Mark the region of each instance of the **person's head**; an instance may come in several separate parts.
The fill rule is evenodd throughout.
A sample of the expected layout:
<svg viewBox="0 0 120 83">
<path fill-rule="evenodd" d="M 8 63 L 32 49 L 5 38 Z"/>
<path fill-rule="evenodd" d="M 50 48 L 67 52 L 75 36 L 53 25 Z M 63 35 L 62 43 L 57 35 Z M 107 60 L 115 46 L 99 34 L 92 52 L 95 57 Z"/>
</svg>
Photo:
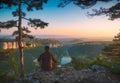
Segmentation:
<svg viewBox="0 0 120 83">
<path fill-rule="evenodd" d="M 50 47 L 49 46 L 45 46 L 45 51 L 49 51 L 50 49 Z"/>
</svg>

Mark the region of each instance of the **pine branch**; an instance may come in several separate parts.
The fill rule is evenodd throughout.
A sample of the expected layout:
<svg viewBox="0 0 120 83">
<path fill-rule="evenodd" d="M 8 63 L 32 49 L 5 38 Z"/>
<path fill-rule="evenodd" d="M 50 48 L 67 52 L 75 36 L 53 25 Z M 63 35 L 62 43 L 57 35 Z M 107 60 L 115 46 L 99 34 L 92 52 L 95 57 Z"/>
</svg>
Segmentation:
<svg viewBox="0 0 120 83">
<path fill-rule="evenodd" d="M 29 27 L 24 27 L 23 26 L 22 31 L 27 33 L 31 33 L 30 29 L 29 31 L 28 28 Z"/>
<path fill-rule="evenodd" d="M 34 36 L 23 33 L 22 34 L 22 38 L 24 39 L 25 38 L 34 39 Z M 14 31 L 12 35 L 17 37 L 14 39 L 17 40 L 18 40 L 19 36 L 18 35 L 18 31 Z"/>
<path fill-rule="evenodd" d="M 36 29 L 39 27 L 43 29 L 44 28 L 46 27 L 44 26 L 49 26 L 47 25 L 49 24 L 39 19 L 30 19 L 32 18 L 28 19 L 24 17 L 21 17 L 24 19 L 29 21 L 28 24 L 30 26 L 35 28 Z"/>
<path fill-rule="evenodd" d="M 104 2 L 108 2 L 113 0 L 60 0 L 60 4 L 59 2 L 58 7 L 64 7 L 69 4 L 72 3 L 78 6 L 83 9 L 89 8 L 93 6 L 99 1 Z"/>
<path fill-rule="evenodd" d="M 13 20 L 9 20 L 11 21 L 4 22 L 0 22 L 0 28 L 4 29 L 8 29 L 13 27 L 17 27 L 17 21 Z"/>
<path fill-rule="evenodd" d="M 44 22 L 39 19 L 30 19 L 30 21 L 28 23 L 29 26 L 34 27 L 35 27 L 36 30 L 38 27 L 39 27 L 43 29 L 44 28 L 46 27 L 44 26 L 48 26 L 48 23 Z"/>
<path fill-rule="evenodd" d="M 109 17 L 109 20 L 114 20 L 120 18 L 120 3 L 118 3 L 113 6 L 109 8 L 103 8 L 101 7 L 98 11 L 97 9 L 93 9 L 93 13 L 91 14 L 88 12 L 89 17 L 90 16 L 94 16 L 105 15 Z"/>
<path fill-rule="evenodd" d="M 33 8 L 37 10 L 42 9 L 44 9 L 42 7 L 45 2 L 46 4 L 48 0 L 28 0 L 21 2 L 27 5 L 27 9 L 28 11 L 32 11 L 33 9 Z"/>
<path fill-rule="evenodd" d="M 28 30 L 28 27 L 22 27 L 22 34 L 26 33 L 30 33 L 32 31 Z M 18 35 L 18 30 L 17 30 L 15 31 L 14 31 L 12 35 L 14 35 L 12 36 Z"/>
<path fill-rule="evenodd" d="M 29 35 L 27 34 L 31 32 L 30 29 L 29 31 L 27 27 L 22 27 L 22 38 L 28 38 L 33 39 L 35 37 L 31 35 Z M 19 39 L 18 34 L 19 33 L 18 30 L 17 30 L 13 32 L 12 36 L 16 36 L 16 41 L 18 37 Z"/>
<path fill-rule="evenodd" d="M 18 0 L 0 0 L 0 9 L 5 8 L 11 8 L 12 6 L 16 6 L 18 2 Z"/>
<path fill-rule="evenodd" d="M 18 9 L 16 9 L 16 10 L 12 12 L 12 15 L 16 17 L 17 16 L 19 16 L 18 11 Z M 21 14 L 24 18 L 26 15 L 26 13 L 22 11 Z"/>
<path fill-rule="evenodd" d="M 22 37 L 25 38 L 33 39 L 34 37 L 34 36 L 26 34 L 23 34 Z"/>
<path fill-rule="evenodd" d="M 18 31 L 14 31 L 12 34 L 12 36 L 14 36 L 18 35 Z"/>
</svg>

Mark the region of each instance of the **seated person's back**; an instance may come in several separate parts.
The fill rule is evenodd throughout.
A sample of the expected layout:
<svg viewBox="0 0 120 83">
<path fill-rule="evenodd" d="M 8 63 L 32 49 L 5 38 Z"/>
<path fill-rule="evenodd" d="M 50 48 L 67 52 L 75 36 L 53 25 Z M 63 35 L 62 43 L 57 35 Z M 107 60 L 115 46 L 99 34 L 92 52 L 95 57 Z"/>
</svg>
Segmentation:
<svg viewBox="0 0 120 83">
<path fill-rule="evenodd" d="M 49 46 L 45 46 L 45 52 L 41 54 L 39 58 L 38 59 L 38 60 L 40 63 L 42 70 L 48 71 L 54 69 L 55 67 L 58 63 L 57 59 L 54 57 L 52 53 L 50 53 L 50 49 Z"/>
</svg>

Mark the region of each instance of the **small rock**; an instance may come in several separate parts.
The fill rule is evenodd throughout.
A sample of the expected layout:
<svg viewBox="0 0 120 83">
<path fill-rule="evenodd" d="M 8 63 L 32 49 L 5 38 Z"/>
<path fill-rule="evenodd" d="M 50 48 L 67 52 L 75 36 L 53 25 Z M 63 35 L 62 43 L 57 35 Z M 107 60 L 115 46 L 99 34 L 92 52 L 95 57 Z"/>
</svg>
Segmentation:
<svg viewBox="0 0 120 83">
<path fill-rule="evenodd" d="M 104 74 L 106 71 L 107 70 L 103 67 L 98 65 L 94 65 L 90 68 L 95 72 L 99 73 L 103 72 Z"/>
</svg>

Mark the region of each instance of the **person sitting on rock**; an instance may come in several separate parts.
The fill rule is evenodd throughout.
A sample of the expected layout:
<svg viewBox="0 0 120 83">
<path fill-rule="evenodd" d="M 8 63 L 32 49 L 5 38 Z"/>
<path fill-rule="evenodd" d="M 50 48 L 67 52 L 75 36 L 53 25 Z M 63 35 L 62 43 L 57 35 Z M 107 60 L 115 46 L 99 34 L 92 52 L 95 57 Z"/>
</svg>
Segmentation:
<svg viewBox="0 0 120 83">
<path fill-rule="evenodd" d="M 38 62 L 39 62 L 42 70 L 47 71 L 53 70 L 57 65 L 58 63 L 58 61 L 50 51 L 50 47 L 49 46 L 45 46 L 45 52 L 41 54 L 39 58 L 38 57 Z"/>
</svg>

